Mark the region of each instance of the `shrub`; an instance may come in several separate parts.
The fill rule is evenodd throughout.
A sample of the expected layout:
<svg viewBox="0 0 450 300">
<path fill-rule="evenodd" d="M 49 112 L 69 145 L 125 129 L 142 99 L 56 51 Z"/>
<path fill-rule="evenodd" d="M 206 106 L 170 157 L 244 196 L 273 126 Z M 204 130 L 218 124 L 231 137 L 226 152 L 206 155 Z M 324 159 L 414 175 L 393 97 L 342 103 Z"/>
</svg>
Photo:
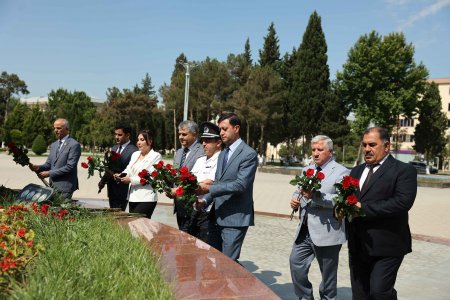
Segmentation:
<svg viewBox="0 0 450 300">
<path fill-rule="evenodd" d="M 11 141 L 13 141 L 17 144 L 21 144 L 22 142 L 23 136 L 22 131 L 21 131 L 17 129 L 14 129 L 10 130 L 9 134 Z"/>
<path fill-rule="evenodd" d="M 41 155 L 46 152 L 47 148 L 47 145 L 45 140 L 43 136 L 39 134 L 40 135 L 37 135 L 32 144 L 32 151 L 37 155 Z"/>
</svg>

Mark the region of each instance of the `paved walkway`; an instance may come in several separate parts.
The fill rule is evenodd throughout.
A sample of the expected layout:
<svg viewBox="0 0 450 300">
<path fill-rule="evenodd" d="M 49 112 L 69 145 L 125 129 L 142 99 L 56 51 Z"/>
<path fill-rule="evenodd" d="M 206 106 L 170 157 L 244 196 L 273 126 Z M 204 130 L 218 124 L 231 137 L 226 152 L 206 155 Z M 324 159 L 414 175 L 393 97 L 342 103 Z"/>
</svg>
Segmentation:
<svg viewBox="0 0 450 300">
<path fill-rule="evenodd" d="M 244 244 L 240 261 L 246 268 L 271 288 L 282 299 L 296 299 L 290 277 L 288 260 L 297 224 L 295 220 L 291 221 L 287 218 L 256 215 L 256 226 L 250 228 Z M 396 286 L 399 293 L 399 299 L 449 299 L 450 291 L 449 279 L 450 269 L 450 246 L 418 240 L 413 240 L 413 252 L 406 257 L 399 272 Z M 450 189 L 420 188 L 415 203 L 410 213 L 410 224 L 413 233 L 446 239 L 450 239 L 450 220 L 448 216 L 450 209 Z M 292 176 L 275 174 L 257 173 L 254 192 L 255 204 L 256 211 L 286 215 L 290 214 L 289 201 L 293 187 L 288 184 Z M 28 183 L 41 184 L 40 180 L 29 170 L 14 164 L 10 156 L 0 154 L 0 185 L 20 189 Z M 97 187 L 98 177 L 87 179 L 87 170 L 79 169 L 80 190 L 74 194 L 74 198 L 83 198 L 90 203 L 100 206 L 107 206 L 106 197 L 106 190 L 97 195 Z M 338 299 L 351 299 L 347 251 L 345 244 L 340 255 L 340 263 L 338 275 Z M 176 221 L 171 207 L 163 204 L 168 204 L 172 201 L 162 196 L 154 214 L 154 220 L 176 227 Z M 310 271 L 310 279 L 315 289 L 316 298 L 318 293 L 317 289 L 320 282 L 320 271 L 314 261 Z M 31 158 L 32 162 L 42 162 L 44 158 Z"/>
</svg>

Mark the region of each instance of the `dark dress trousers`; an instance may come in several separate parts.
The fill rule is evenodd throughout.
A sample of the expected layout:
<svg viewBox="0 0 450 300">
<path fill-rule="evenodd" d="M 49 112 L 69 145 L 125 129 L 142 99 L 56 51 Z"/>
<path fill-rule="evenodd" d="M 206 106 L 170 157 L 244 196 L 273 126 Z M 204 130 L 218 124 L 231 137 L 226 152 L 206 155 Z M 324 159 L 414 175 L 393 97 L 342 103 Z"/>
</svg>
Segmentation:
<svg viewBox="0 0 450 300">
<path fill-rule="evenodd" d="M 352 222 L 347 224 L 348 232 L 349 261 L 350 267 L 353 299 L 397 299 L 396 292 L 394 288 L 397 272 L 403 259 L 404 255 L 412 251 L 411 244 L 411 235 L 408 220 L 408 213 L 414 202 L 417 190 L 417 173 L 414 167 L 395 159 L 390 154 L 373 175 L 363 190 L 356 193 L 366 216 L 355 218 Z M 349 174 L 353 177 L 360 179 L 367 165 L 363 164 L 354 168 Z"/>
</svg>

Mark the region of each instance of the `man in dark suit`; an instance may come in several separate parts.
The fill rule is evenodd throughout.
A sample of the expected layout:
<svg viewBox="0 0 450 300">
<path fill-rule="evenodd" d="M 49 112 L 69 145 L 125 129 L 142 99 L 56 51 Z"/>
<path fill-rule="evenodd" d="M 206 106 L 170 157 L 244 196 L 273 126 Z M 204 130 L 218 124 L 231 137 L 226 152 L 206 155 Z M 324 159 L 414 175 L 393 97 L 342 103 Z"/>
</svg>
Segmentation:
<svg viewBox="0 0 450 300">
<path fill-rule="evenodd" d="M 414 202 L 417 190 L 417 173 L 414 167 L 395 159 L 389 154 L 390 148 L 389 133 L 385 128 L 373 127 L 365 131 L 362 142 L 365 163 L 356 167 L 351 171 L 350 176 L 360 179 L 360 188 L 357 193 L 358 201 L 356 205 L 362 209 L 365 215 L 354 219 L 348 226 L 348 236 L 349 260 L 353 298 L 358 300 L 371 299 L 397 299 L 397 294 L 394 287 L 398 270 L 405 255 L 411 251 L 411 236 L 408 221 L 408 213 Z"/>
<path fill-rule="evenodd" d="M 211 186 L 205 183 L 200 183 L 199 194 L 205 194 L 204 199 L 197 202 L 197 208 L 200 209 L 214 202 L 212 213 L 214 212 L 218 230 L 211 232 L 208 237 L 208 243 L 216 248 L 235 261 L 239 258 L 243 242 L 249 226 L 254 226 L 253 184 L 258 163 L 257 153 L 240 138 L 240 131 L 241 121 L 234 113 L 225 113 L 219 119 L 220 135 L 226 147 L 225 150 L 220 153 L 214 182 Z"/>
<path fill-rule="evenodd" d="M 30 164 L 30 169 L 38 173 L 40 178 L 50 178 L 50 185 L 64 197 L 70 199 L 74 191 L 78 189 L 77 167 L 81 152 L 80 144 L 76 140 L 69 136 L 69 122 L 65 119 L 57 119 L 54 123 L 54 131 L 58 140 L 51 144 L 49 156 L 43 165 Z"/>
<path fill-rule="evenodd" d="M 190 172 L 198 158 L 204 156 L 204 151 L 202 146 L 197 139 L 198 135 L 198 126 L 194 121 L 187 120 L 180 123 L 178 127 L 179 139 L 182 147 L 176 151 L 174 159 L 174 166 L 178 168 L 186 166 Z M 191 218 L 188 213 L 183 204 L 175 200 L 174 203 L 174 213 L 176 213 L 177 221 L 179 229 L 188 233 L 189 225 L 191 222 Z"/>
<path fill-rule="evenodd" d="M 114 131 L 116 144 L 110 150 L 120 154 L 119 162 L 116 170 L 110 170 L 114 173 L 121 173 L 127 166 L 133 152 L 138 151 L 138 148 L 130 141 L 131 129 L 129 126 L 121 125 L 116 126 Z M 114 180 L 114 177 L 108 174 L 104 174 L 98 185 L 100 191 L 107 184 L 107 192 L 110 208 L 119 208 L 123 211 L 125 211 L 127 204 L 127 199 L 129 184 L 120 184 Z"/>
</svg>

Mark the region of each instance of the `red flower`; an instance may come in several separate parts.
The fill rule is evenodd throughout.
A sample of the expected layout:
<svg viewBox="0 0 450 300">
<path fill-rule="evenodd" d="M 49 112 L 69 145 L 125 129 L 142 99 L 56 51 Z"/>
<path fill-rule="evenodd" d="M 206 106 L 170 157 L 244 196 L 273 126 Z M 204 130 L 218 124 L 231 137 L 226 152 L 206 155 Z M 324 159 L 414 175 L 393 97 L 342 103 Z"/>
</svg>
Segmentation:
<svg viewBox="0 0 450 300">
<path fill-rule="evenodd" d="M 92 156 L 88 156 L 87 159 L 88 161 L 92 161 L 93 160 Z"/>
<path fill-rule="evenodd" d="M 89 167 L 87 163 L 86 162 L 82 162 L 81 165 L 81 167 L 87 169 Z"/>
<path fill-rule="evenodd" d="M 323 180 L 325 177 L 324 173 L 322 172 L 318 172 L 316 176 L 319 180 Z"/>
<path fill-rule="evenodd" d="M 192 181 L 196 181 L 197 177 L 196 179 L 196 176 L 192 175 L 190 177 L 189 175 L 189 180 Z"/>
<path fill-rule="evenodd" d="M 353 195 L 349 195 L 346 199 L 346 202 L 351 205 L 355 205 L 358 201 L 358 200 L 356 196 L 352 194 Z"/>
<path fill-rule="evenodd" d="M 359 180 L 356 178 L 352 178 L 352 184 L 354 187 L 358 187 L 359 185 Z"/>
<path fill-rule="evenodd" d="M 312 177 L 313 176 L 315 171 L 313 170 L 315 169 L 311 169 L 311 168 L 307 170 L 306 171 L 306 176 L 308 177 Z"/>
<path fill-rule="evenodd" d="M 157 171 L 153 171 L 151 174 L 152 177 L 155 178 L 157 177 L 159 173 Z"/>
<path fill-rule="evenodd" d="M 31 240 L 26 243 L 27 245 L 27 247 L 32 248 L 33 246 L 33 240 Z"/>
<path fill-rule="evenodd" d="M 165 162 L 162 161 L 158 162 L 158 163 L 155 167 L 155 168 L 160 169 L 163 167 L 164 163 Z"/>
<path fill-rule="evenodd" d="M 120 158 L 121 156 L 118 152 L 112 151 L 111 152 L 111 160 L 114 161 Z"/>
<path fill-rule="evenodd" d="M 172 175 L 176 175 L 177 173 L 178 172 L 174 169 L 171 169 L 170 172 Z"/>
<path fill-rule="evenodd" d="M 188 173 L 189 171 L 187 167 L 186 166 L 182 166 L 184 167 L 180 168 L 180 173 L 185 174 L 183 173 Z"/>
<path fill-rule="evenodd" d="M 18 234 L 19 237 L 24 237 L 25 233 L 26 233 L 25 229 L 21 228 L 23 229 L 19 229 Z"/>
<path fill-rule="evenodd" d="M 143 169 L 142 171 L 138 173 L 138 176 L 142 178 L 146 176 L 148 174 L 148 170 L 147 169 Z"/>
<path fill-rule="evenodd" d="M 51 207 L 47 204 L 45 204 L 41 206 L 41 214 L 46 214 L 44 215 L 48 214 L 48 208 Z"/>
<path fill-rule="evenodd" d="M 146 185 L 147 184 L 147 180 L 143 178 L 140 179 L 140 184 L 142 185 Z"/>
<path fill-rule="evenodd" d="M 352 183 L 352 180 L 350 176 L 345 176 L 342 181 L 342 186 L 346 189 L 348 189 Z"/>
<path fill-rule="evenodd" d="M 178 187 L 175 192 L 176 196 L 179 197 L 183 196 L 184 195 L 184 191 L 183 187 Z"/>
<path fill-rule="evenodd" d="M 164 167 L 166 167 L 166 170 L 171 170 L 172 169 L 172 165 L 168 164 Z"/>
</svg>

